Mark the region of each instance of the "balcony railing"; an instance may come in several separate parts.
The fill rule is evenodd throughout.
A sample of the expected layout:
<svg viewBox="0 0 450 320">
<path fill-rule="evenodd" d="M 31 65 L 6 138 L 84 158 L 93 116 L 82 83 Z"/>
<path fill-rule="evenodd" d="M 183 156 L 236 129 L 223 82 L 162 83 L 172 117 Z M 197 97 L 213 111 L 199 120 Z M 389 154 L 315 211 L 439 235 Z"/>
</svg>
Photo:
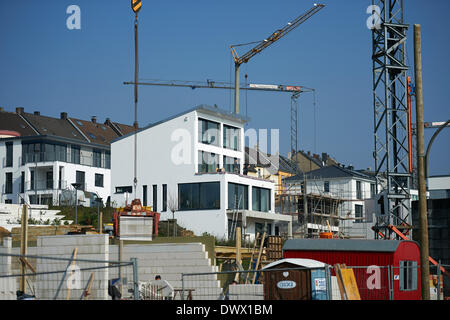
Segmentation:
<svg viewBox="0 0 450 320">
<path fill-rule="evenodd" d="M 33 191 L 52 190 L 61 190 L 66 189 L 69 187 L 66 180 L 60 180 L 56 181 L 56 185 L 53 179 L 43 179 L 45 180 L 26 181 L 24 189 L 20 183 L 20 191 Z"/>
<path fill-rule="evenodd" d="M 23 165 L 27 163 L 34 163 L 47 162 L 58 161 L 71 163 L 94 167 L 110 169 L 111 165 L 110 157 L 96 157 L 92 156 L 78 155 L 74 156 L 64 152 L 39 152 L 37 153 L 26 153 L 22 155 L 21 160 L 21 164 Z"/>
</svg>

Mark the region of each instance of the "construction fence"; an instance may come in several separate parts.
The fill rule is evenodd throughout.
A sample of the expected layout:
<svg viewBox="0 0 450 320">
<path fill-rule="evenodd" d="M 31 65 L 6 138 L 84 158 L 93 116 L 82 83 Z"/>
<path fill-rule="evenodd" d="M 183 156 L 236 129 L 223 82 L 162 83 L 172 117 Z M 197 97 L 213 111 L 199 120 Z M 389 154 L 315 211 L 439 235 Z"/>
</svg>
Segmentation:
<svg viewBox="0 0 450 320">
<path fill-rule="evenodd" d="M 342 283 L 341 271 L 337 271 L 335 266 L 327 265 L 321 268 L 308 268 L 302 267 L 253 270 L 247 271 L 231 271 L 204 273 L 189 273 L 182 274 L 182 291 L 177 299 L 192 300 L 411 300 L 420 297 L 420 268 L 414 265 L 398 267 L 390 266 L 344 266 L 346 270 L 351 270 L 351 275 L 346 283 Z M 450 270 L 450 266 L 442 265 L 438 267 L 430 265 L 430 300 L 450 300 L 450 278 L 441 269 Z M 213 280 L 217 281 L 217 287 L 213 288 L 201 285 Z"/>
<path fill-rule="evenodd" d="M 0 253 L 0 259 L 7 268 L 0 269 L 0 300 L 100 300 L 123 299 L 139 299 L 137 284 L 137 264 L 136 259 L 126 262 L 86 259 L 77 257 L 76 248 L 71 255 L 64 257 L 47 256 Z"/>
</svg>

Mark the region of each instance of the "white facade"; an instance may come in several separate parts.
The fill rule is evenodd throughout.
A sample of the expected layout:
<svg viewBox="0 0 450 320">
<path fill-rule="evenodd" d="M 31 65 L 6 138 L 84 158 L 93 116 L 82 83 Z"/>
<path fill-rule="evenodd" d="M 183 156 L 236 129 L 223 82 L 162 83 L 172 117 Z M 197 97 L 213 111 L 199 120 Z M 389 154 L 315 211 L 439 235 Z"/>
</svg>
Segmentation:
<svg viewBox="0 0 450 320">
<path fill-rule="evenodd" d="M 17 204 L 22 203 L 22 198 L 26 203 L 37 204 L 58 204 L 62 194 L 63 199 L 74 198 L 74 189 L 71 184 L 76 182 L 76 178 L 77 172 L 84 172 L 85 181 L 84 186 L 84 191 L 90 192 L 95 194 L 105 202 L 110 194 L 110 169 L 105 167 L 96 167 L 92 165 L 92 160 L 88 166 L 88 159 L 92 159 L 92 147 L 84 146 L 80 146 L 80 164 L 70 163 L 72 149 L 71 146 L 76 144 L 76 142 L 67 142 L 66 155 L 66 161 L 45 161 L 45 152 L 42 152 L 42 158 L 35 162 L 23 161 L 23 154 L 22 150 L 24 141 L 30 139 L 30 137 L 22 138 L 4 137 L 0 142 L 0 159 L 1 163 L 0 178 L 1 193 L 0 203 L 10 203 Z M 80 190 L 77 197 L 82 201 L 78 204 L 88 206 L 91 204 Z M 12 161 L 8 164 L 6 143 L 12 143 Z M 39 137 L 34 137 L 36 141 L 48 143 L 52 141 Z M 101 162 L 104 163 L 105 154 L 103 152 Z M 12 175 L 12 185 L 8 180 Z M 103 182 L 99 183 L 101 174 Z M 96 184 L 96 174 L 98 175 Z"/>
<path fill-rule="evenodd" d="M 248 191 L 248 205 L 246 209 L 239 210 L 238 219 L 247 233 L 252 237 L 256 228 L 261 224 L 267 223 L 270 227 L 270 232 L 274 235 L 276 222 L 291 220 L 288 216 L 274 214 L 274 182 L 241 175 L 244 161 L 244 136 L 243 127 L 245 122 L 240 118 L 211 107 L 201 106 L 162 122 L 144 128 L 137 133 L 137 187 L 128 197 L 128 203 L 135 197 L 141 199 L 143 205 L 151 205 L 153 210 L 161 213 L 161 220 L 171 219 L 170 202 L 181 203 L 174 217 L 180 225 L 200 235 L 206 232 L 222 239 L 228 238 L 228 224 L 233 215 L 228 204 L 228 183 L 242 184 Z M 124 206 L 127 195 L 121 187 L 133 188 L 134 170 L 134 133 L 111 142 L 111 149 L 111 199 L 116 206 Z M 211 191 L 207 186 L 219 187 L 217 202 L 213 208 L 201 209 L 183 209 L 183 191 L 178 191 L 185 184 L 190 187 L 194 182 L 199 184 L 199 198 Z M 208 173 L 199 172 L 200 151 L 213 153 L 218 161 L 216 168 L 225 168 L 224 156 L 234 159 L 240 164 L 238 173 L 212 171 Z M 214 141 L 217 145 L 199 142 L 199 131 L 202 136 L 199 119 L 204 119 L 218 124 L 218 136 L 216 135 Z M 252 192 L 257 187 L 268 190 L 269 198 L 269 208 L 264 212 L 253 209 Z M 238 151 L 223 146 L 224 125 L 238 129 L 239 134 L 236 138 Z M 214 181 L 213 185 L 203 184 Z"/>
<path fill-rule="evenodd" d="M 441 199 L 450 198 L 450 175 L 443 175 L 441 176 L 433 176 L 428 178 L 427 183 L 427 188 L 432 199 Z"/>
</svg>

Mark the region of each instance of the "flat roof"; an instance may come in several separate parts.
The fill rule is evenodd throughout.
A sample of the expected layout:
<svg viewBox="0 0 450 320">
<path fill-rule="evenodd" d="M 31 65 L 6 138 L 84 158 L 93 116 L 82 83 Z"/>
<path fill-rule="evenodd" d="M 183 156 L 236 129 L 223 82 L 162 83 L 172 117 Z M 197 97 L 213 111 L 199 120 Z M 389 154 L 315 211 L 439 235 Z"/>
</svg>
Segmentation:
<svg viewBox="0 0 450 320">
<path fill-rule="evenodd" d="M 402 241 L 403 242 L 413 242 L 417 244 L 415 241 L 401 240 L 379 240 L 357 239 L 290 239 L 285 242 L 283 246 L 283 251 L 294 250 L 317 251 L 349 251 L 372 252 L 395 252 Z"/>
<path fill-rule="evenodd" d="M 228 120 L 231 120 L 239 122 L 244 123 L 248 122 L 249 118 L 241 115 L 232 113 L 222 109 L 216 107 L 212 107 L 208 105 L 200 105 L 177 114 L 157 122 L 149 124 L 137 130 L 137 133 L 148 129 L 171 120 L 177 118 L 193 111 L 199 111 L 208 114 L 217 116 L 222 117 Z M 135 133 L 134 131 L 117 138 L 110 142 L 112 143 L 121 140 Z"/>
</svg>

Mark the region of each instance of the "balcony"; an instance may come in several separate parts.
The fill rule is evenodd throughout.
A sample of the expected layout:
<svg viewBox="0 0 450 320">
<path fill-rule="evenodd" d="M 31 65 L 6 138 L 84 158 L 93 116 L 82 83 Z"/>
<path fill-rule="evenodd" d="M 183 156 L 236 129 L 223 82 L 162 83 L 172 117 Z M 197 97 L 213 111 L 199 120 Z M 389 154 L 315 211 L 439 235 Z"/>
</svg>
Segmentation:
<svg viewBox="0 0 450 320">
<path fill-rule="evenodd" d="M 41 180 L 29 181 L 25 182 L 25 186 L 20 185 L 20 191 L 22 194 L 24 190 L 26 192 L 31 191 L 56 190 L 63 190 L 68 188 L 69 186 L 66 180 L 57 180 L 56 185 L 52 179 L 43 179 L 45 180 Z"/>
</svg>

